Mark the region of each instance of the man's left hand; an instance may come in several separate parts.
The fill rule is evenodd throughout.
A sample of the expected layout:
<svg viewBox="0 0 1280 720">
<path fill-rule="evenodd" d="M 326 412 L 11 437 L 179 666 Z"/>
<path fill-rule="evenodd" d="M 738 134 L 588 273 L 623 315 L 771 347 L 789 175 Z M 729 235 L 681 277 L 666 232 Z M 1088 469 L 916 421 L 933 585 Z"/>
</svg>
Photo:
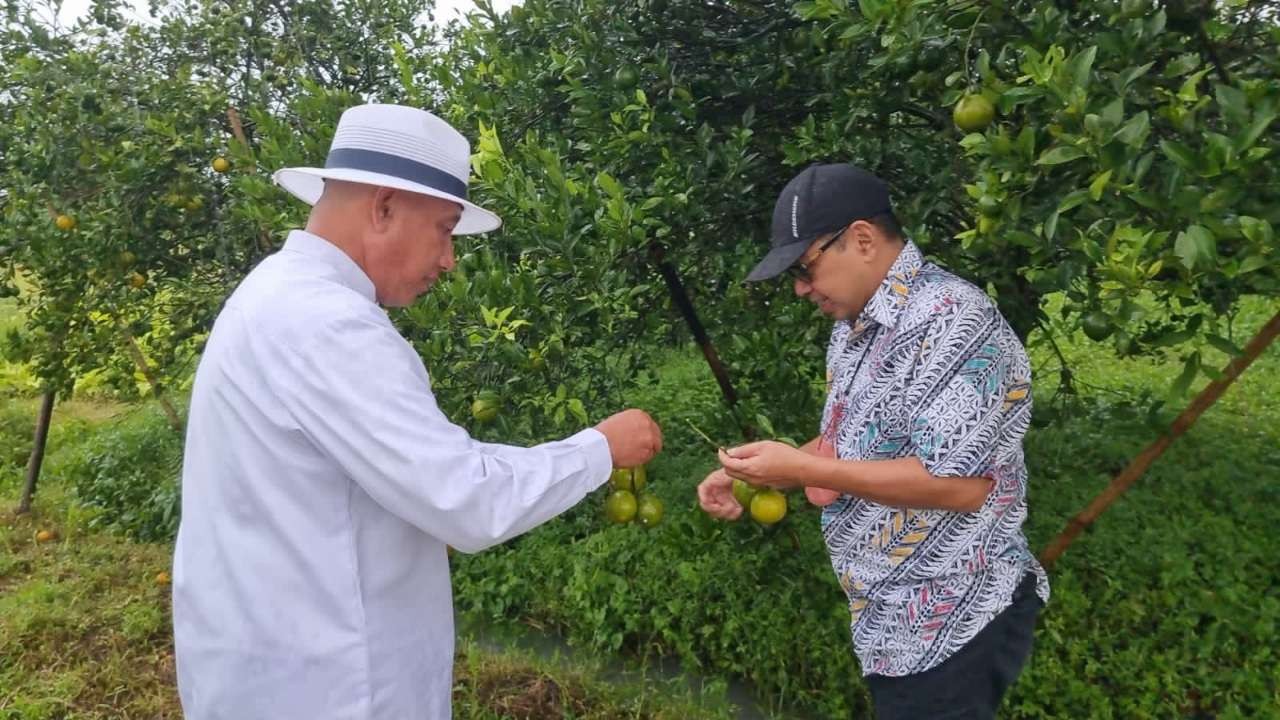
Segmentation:
<svg viewBox="0 0 1280 720">
<path fill-rule="evenodd" d="M 751 484 L 784 489 L 804 486 L 802 475 L 805 465 L 811 459 L 810 455 L 783 443 L 775 441 L 763 441 L 719 451 L 719 459 L 727 474 L 731 477 L 740 479 Z"/>
</svg>

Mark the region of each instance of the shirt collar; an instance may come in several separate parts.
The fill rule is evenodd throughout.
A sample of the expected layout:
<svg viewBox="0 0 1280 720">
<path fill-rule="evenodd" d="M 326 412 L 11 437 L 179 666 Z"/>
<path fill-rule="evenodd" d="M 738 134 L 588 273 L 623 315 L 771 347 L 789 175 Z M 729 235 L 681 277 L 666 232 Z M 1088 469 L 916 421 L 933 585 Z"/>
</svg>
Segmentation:
<svg viewBox="0 0 1280 720">
<path fill-rule="evenodd" d="M 292 230 L 282 248 L 286 251 L 296 252 L 326 265 L 336 271 L 339 283 L 357 292 L 373 303 L 376 299 L 375 286 L 366 273 L 342 250 L 324 238 L 304 230 Z"/>
<path fill-rule="evenodd" d="M 867 329 L 872 322 L 890 328 L 895 327 L 903 309 L 907 305 L 912 283 L 924 264 L 923 256 L 914 242 L 907 240 L 879 287 L 862 311 L 853 323 L 854 334 L 858 334 Z"/>
</svg>

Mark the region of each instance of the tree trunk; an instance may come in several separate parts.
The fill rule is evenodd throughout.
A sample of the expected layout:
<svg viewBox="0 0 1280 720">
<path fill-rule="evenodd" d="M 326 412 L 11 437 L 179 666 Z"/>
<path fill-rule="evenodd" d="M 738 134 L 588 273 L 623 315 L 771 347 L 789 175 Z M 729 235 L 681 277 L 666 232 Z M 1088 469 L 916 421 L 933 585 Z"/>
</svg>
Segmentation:
<svg viewBox="0 0 1280 720">
<path fill-rule="evenodd" d="M 665 282 L 672 298 L 680 311 L 703 354 L 730 408 L 735 408 L 737 403 L 737 395 L 727 372 L 703 326 L 675 268 L 666 258 L 664 249 L 658 242 L 650 243 L 650 254 Z M 749 440 L 754 438 L 754 429 L 745 423 L 742 428 L 743 435 Z"/>
<path fill-rule="evenodd" d="M 27 466 L 24 486 L 19 504 L 15 511 L 18 515 L 30 512 L 44 456 L 56 392 L 50 388 L 43 393 L 40 413 L 36 424 L 32 449 Z"/>
<path fill-rule="evenodd" d="M 1224 370 L 1221 378 L 1210 383 L 1173 422 L 1168 431 L 1137 455 L 1090 504 L 1087 508 L 1071 519 L 1065 528 L 1044 550 L 1040 559 L 1046 569 L 1051 568 L 1075 538 L 1088 527 L 1133 484 L 1141 477 L 1155 460 L 1159 458 L 1172 442 L 1187 431 L 1209 407 L 1213 405 L 1246 368 L 1268 347 L 1280 332 L 1280 313 L 1277 313 L 1253 338 L 1240 356 L 1233 359 Z"/>
<path fill-rule="evenodd" d="M 127 347 L 135 363 L 150 385 L 156 398 L 166 415 L 172 428 L 181 436 L 184 431 L 183 423 L 176 410 L 165 394 L 158 379 L 145 357 L 128 327 L 122 324 L 121 330 L 125 338 Z"/>
</svg>

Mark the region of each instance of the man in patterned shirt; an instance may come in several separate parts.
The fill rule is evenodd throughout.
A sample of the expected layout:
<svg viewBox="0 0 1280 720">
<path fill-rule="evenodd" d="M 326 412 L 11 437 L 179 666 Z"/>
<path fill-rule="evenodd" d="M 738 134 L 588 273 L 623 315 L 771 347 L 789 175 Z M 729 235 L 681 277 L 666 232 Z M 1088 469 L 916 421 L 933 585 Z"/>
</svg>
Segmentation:
<svg viewBox="0 0 1280 720">
<path fill-rule="evenodd" d="M 774 488 L 803 487 L 811 502 L 823 506 L 822 529 L 835 573 L 849 600 L 853 641 L 879 718 L 991 718 L 1029 656 L 1037 612 L 1049 598 L 1048 578 L 1030 551 L 1021 527 L 1026 515 L 1026 472 L 1021 442 L 1031 415 L 1030 370 L 1025 350 L 990 298 L 976 287 L 924 259 L 916 245 L 901 235 L 884 182 L 858 167 L 840 164 L 809 166 L 785 187 L 773 211 L 771 251 L 746 279 L 755 282 L 790 271 L 796 291 L 836 321 L 827 353 L 828 396 L 818 437 L 798 450 L 772 440 L 720 451 L 721 466 L 698 487 L 701 506 L 714 516 L 732 520 L 743 512 L 731 494 L 732 477 Z"/>
</svg>

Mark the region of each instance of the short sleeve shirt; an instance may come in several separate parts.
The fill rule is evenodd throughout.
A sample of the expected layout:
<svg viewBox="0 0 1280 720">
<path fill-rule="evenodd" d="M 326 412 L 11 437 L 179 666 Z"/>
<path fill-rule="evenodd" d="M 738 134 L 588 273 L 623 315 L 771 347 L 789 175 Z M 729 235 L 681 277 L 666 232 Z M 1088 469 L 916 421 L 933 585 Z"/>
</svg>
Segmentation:
<svg viewBox="0 0 1280 720">
<path fill-rule="evenodd" d="M 967 512 L 891 507 L 845 494 L 823 510 L 822 527 L 832 566 L 849 600 L 853 644 L 865 674 L 899 676 L 926 671 L 946 660 L 1011 603 L 1013 591 L 1028 571 L 1037 577 L 1037 594 L 1046 602 L 1049 595 L 1047 576 L 1029 549 L 1022 527 L 1027 511 L 1027 474 L 1021 445 L 1031 414 L 1031 373 L 1025 350 L 990 298 L 975 286 L 924 260 L 917 246 L 908 240 L 882 284 L 856 319 L 835 324 L 826 361 L 832 382 L 823 416 L 822 437 L 843 460 L 881 460 L 916 456 L 934 477 L 990 477 L 994 486 L 980 510 Z"/>
</svg>

